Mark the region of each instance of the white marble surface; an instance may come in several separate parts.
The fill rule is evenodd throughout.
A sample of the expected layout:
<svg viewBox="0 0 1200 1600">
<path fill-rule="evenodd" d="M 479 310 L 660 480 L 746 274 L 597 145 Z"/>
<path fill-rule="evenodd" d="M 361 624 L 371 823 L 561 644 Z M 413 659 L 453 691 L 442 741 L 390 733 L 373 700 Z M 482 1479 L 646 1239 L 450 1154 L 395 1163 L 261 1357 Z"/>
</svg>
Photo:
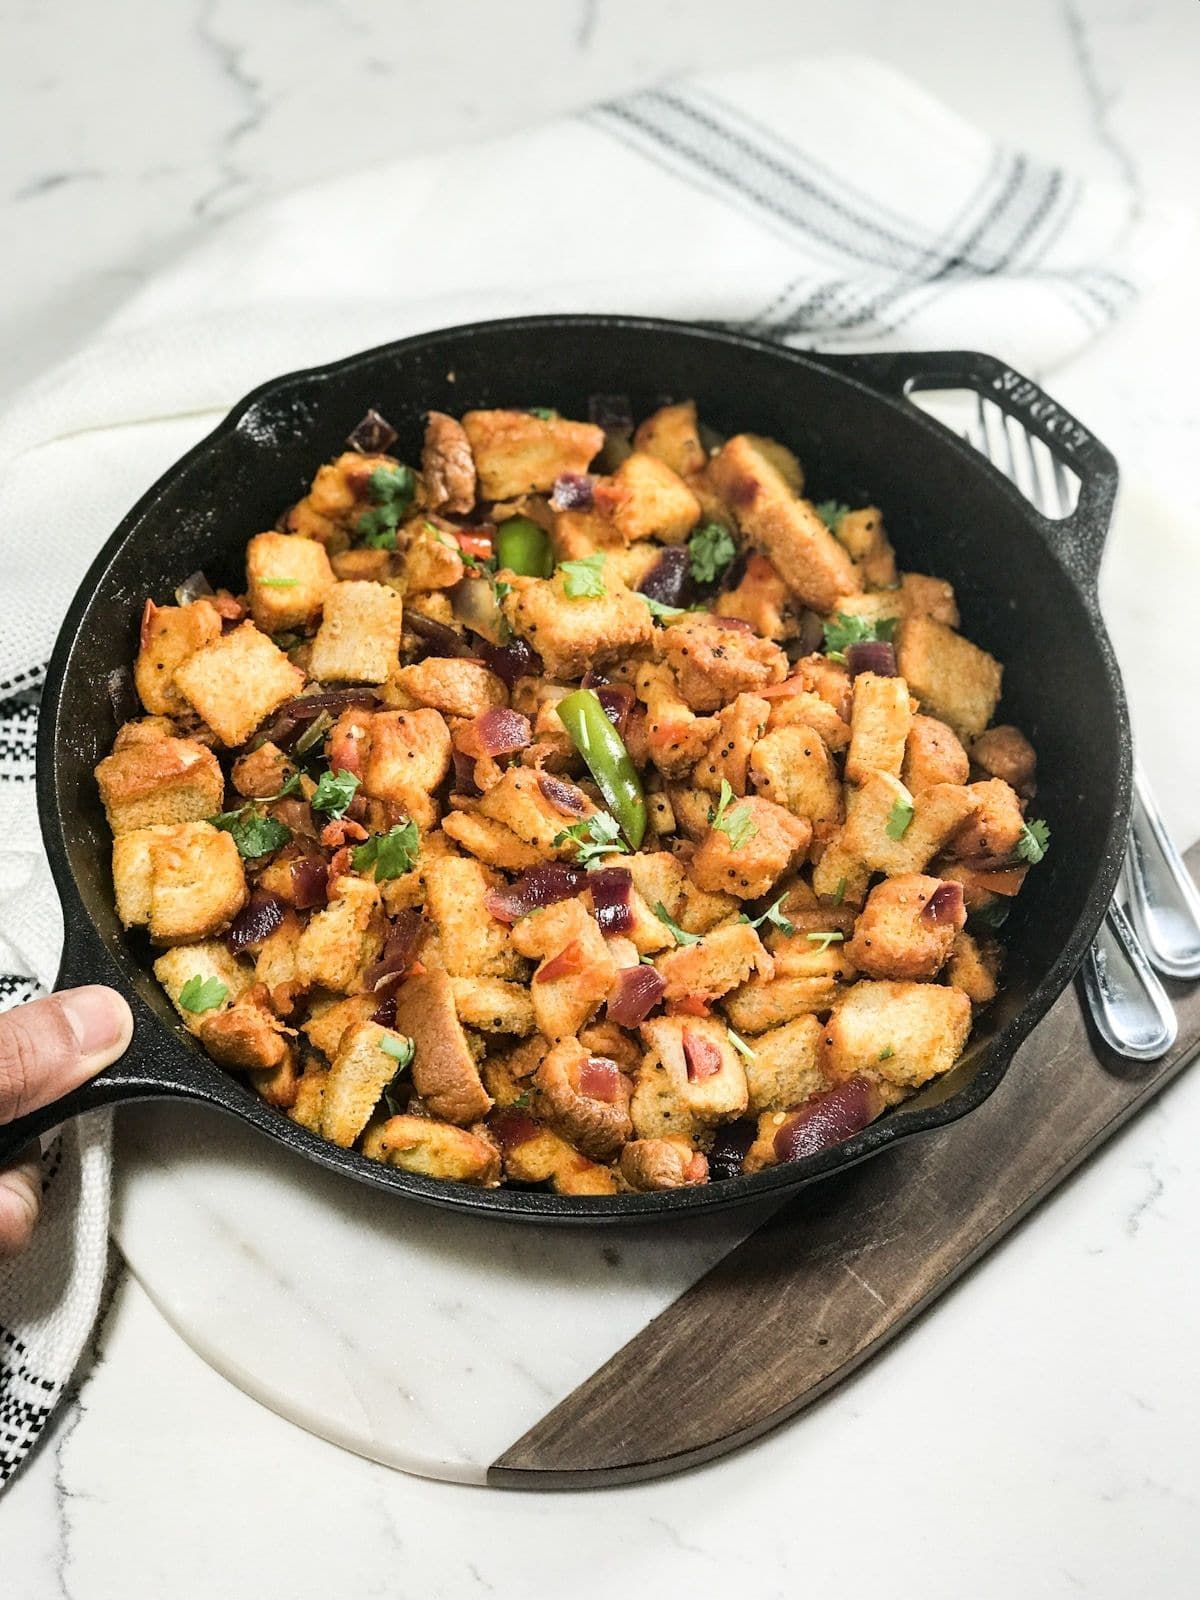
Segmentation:
<svg viewBox="0 0 1200 1600">
<path fill-rule="evenodd" d="M 1197 1591 L 1198 1287 L 1200 1080 L 1180 1083 L 892 1352 L 805 1419 L 741 1456 L 676 1481 L 605 1494 L 527 1498 L 419 1481 L 360 1460 L 280 1420 L 205 1367 L 124 1273 L 83 1382 L 29 1470 L 0 1504 L 6 1595 L 106 1600 L 110 1596 L 504 1595 L 705 1589 L 949 1597 L 1191 1595 Z M 1085 173 L 1130 178 L 1148 195 L 1192 198 L 1200 135 L 1194 88 L 1200 14 L 1187 0 L 1016 0 L 1002 8 L 844 0 L 836 8 L 747 0 L 738 5 L 541 0 L 515 7 L 383 8 L 361 0 L 84 4 L 9 3 L 0 91 L 0 233 L 5 238 L 4 388 L 59 358 L 130 289 L 221 215 L 372 155 L 468 139 L 678 70 L 794 50 L 851 48 L 880 54 L 991 130 Z M 1151 775 L 1178 833 L 1200 833 L 1200 747 L 1188 737 L 1200 522 L 1193 485 L 1200 408 L 1187 366 L 1199 350 L 1195 252 L 1188 268 L 1052 385 L 1120 455 L 1127 485 L 1103 587 Z"/>
</svg>

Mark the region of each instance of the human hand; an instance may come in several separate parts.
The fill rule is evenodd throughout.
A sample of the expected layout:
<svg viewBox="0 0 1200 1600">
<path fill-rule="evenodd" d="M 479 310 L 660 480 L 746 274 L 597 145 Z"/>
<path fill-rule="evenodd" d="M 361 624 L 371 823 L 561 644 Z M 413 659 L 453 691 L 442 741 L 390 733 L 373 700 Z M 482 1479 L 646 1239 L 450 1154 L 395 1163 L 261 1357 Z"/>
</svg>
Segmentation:
<svg viewBox="0 0 1200 1600">
<path fill-rule="evenodd" d="M 134 1026 L 127 1002 L 113 990 L 95 984 L 63 992 L 19 1006 L 0 1015 L 0 1124 L 11 1122 L 67 1094 L 117 1059 L 128 1047 Z M 0 1171 L 0 1258 L 18 1254 L 29 1242 L 40 1206 L 40 1172 L 36 1146 L 21 1161 Z"/>
</svg>

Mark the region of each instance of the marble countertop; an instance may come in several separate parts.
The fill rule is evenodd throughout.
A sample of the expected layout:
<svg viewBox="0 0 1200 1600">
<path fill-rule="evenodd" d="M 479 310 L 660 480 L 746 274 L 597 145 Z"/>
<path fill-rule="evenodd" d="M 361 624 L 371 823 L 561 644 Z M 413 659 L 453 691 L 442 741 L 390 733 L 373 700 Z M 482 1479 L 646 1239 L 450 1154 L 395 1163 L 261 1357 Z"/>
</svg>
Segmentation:
<svg viewBox="0 0 1200 1600">
<path fill-rule="evenodd" d="M 5 1592 L 17 1600 L 227 1596 L 421 1595 L 422 1599 L 727 1589 L 769 1597 L 810 1593 L 984 1600 L 1065 1595 L 1186 1597 L 1200 1589 L 1197 1545 L 1200 1190 L 1200 1077 L 1180 1081 L 887 1354 L 799 1421 L 738 1456 L 673 1481 L 605 1493 L 529 1497 L 419 1481 L 344 1453 L 269 1413 L 203 1365 L 119 1264 L 80 1388 L 0 1507 Z M 6 242 L 0 397 L 68 352 L 138 283 L 232 211 L 376 156 L 478 138 L 674 72 L 779 54 L 851 49 L 881 56 L 996 134 L 1086 174 L 1124 179 L 1148 197 L 1192 200 L 1200 124 L 1194 85 L 1200 14 L 1188 0 L 1013 0 L 1005 8 L 844 0 L 836 7 L 694 0 L 649 7 L 629 0 L 526 0 L 518 6 L 376 7 L 367 0 L 180 0 L 176 5 L 28 3 L 7 7 L 0 140 L 0 229 Z M 1190 646 L 1200 582 L 1200 518 L 1192 479 L 1200 444 L 1200 403 L 1187 365 L 1200 345 L 1193 259 L 1117 329 L 1049 382 L 1122 459 L 1126 485 L 1102 589 L 1131 696 L 1143 759 L 1178 837 L 1200 834 L 1200 742 L 1177 737 L 1192 709 Z"/>
</svg>

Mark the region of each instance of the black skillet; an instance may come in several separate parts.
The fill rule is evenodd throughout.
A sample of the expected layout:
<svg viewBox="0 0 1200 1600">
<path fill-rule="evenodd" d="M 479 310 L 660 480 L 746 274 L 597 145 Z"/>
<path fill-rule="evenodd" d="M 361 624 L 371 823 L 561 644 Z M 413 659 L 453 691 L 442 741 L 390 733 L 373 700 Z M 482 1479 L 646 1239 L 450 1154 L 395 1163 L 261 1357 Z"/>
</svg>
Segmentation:
<svg viewBox="0 0 1200 1600">
<path fill-rule="evenodd" d="M 711 1209 L 792 1191 L 918 1133 L 950 1123 L 981 1103 L 1001 1081 L 1016 1050 L 1073 976 L 1110 902 L 1124 851 L 1130 802 L 1130 742 L 1122 684 L 1097 605 L 1096 579 L 1118 480 L 1113 456 L 1041 390 L 991 357 L 969 353 L 854 355 L 799 354 L 730 332 L 633 317 L 553 316 L 491 322 L 422 335 L 262 385 L 147 492 L 100 551 L 67 614 L 49 668 L 40 723 L 37 788 L 44 841 L 63 905 L 66 939 L 58 987 L 108 982 L 129 997 L 135 1018 L 134 1040 L 124 1059 L 60 1102 L 0 1131 L 0 1161 L 65 1117 L 122 1100 L 156 1098 L 203 1102 L 231 1112 L 300 1155 L 362 1181 L 441 1207 L 520 1219 L 594 1221 Z M 105 683 L 109 672 L 133 660 L 144 597 L 163 599 L 196 568 L 240 591 L 244 543 L 303 493 L 316 464 L 335 453 L 369 405 L 379 408 L 400 431 L 396 453 L 416 460 L 426 409 L 546 405 L 580 417 L 591 394 L 628 394 L 639 417 L 667 398 L 695 397 L 703 418 L 720 432 L 755 431 L 786 441 L 806 465 L 813 497 L 881 505 L 904 567 L 948 578 L 958 594 L 965 633 L 1006 664 L 1000 718 L 1026 729 L 1039 754 L 1039 808 L 1055 834 L 1046 862 L 1032 872 L 1005 930 L 1009 959 L 1005 991 L 980 1021 L 964 1058 L 948 1076 L 835 1149 L 752 1176 L 659 1194 L 580 1198 L 513 1189 L 483 1190 L 409 1175 L 334 1146 L 295 1124 L 209 1060 L 179 1024 L 150 970 L 152 951 L 116 922 L 109 865 L 111 841 L 91 772 L 115 734 Z M 913 388 L 974 390 L 990 398 L 1045 443 L 1082 480 L 1077 510 L 1065 521 L 1048 522 L 979 454 L 904 398 Z"/>
</svg>

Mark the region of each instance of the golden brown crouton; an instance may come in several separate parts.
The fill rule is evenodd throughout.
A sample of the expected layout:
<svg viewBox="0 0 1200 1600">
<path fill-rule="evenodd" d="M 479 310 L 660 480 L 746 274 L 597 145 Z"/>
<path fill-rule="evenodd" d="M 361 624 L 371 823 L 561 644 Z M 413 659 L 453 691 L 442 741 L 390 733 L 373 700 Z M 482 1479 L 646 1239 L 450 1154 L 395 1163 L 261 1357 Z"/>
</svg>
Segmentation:
<svg viewBox="0 0 1200 1600">
<path fill-rule="evenodd" d="M 221 811 L 225 781 L 216 758 L 208 748 L 192 740 L 165 737 L 152 742 L 127 743 L 100 762 L 94 772 L 111 831 L 115 835 L 152 826 L 201 820 Z"/>
<path fill-rule="evenodd" d="M 509 768 L 500 782 L 488 789 L 477 805 L 478 815 L 506 826 L 521 840 L 537 849 L 544 858 L 557 855 L 573 860 L 574 847 L 568 840 L 557 846 L 553 843 L 569 825 L 594 814 L 597 808 L 575 785 L 566 785 L 567 791 L 575 796 L 579 811 L 566 812 L 551 798 L 556 792 L 535 769 L 515 766 Z"/>
<path fill-rule="evenodd" d="M 590 1158 L 601 1163 L 613 1160 L 632 1133 L 629 1104 L 633 1086 L 612 1061 L 595 1057 L 575 1038 L 563 1038 L 548 1051 L 537 1070 L 534 1080 L 538 1094 L 538 1110 L 552 1128 Z"/>
<path fill-rule="evenodd" d="M 809 503 L 799 499 L 781 471 L 752 437 L 744 434 L 731 437 L 713 459 L 708 470 L 713 484 L 730 506 L 747 541 L 761 548 L 793 593 L 804 604 L 825 615 L 834 611 L 841 596 L 859 591 L 862 585 L 850 558 Z"/>
<path fill-rule="evenodd" d="M 481 662 L 458 658 L 428 657 L 393 674 L 394 680 L 418 705 L 432 708 L 449 716 L 474 717 L 507 702 L 508 694 L 502 681 Z"/>
<path fill-rule="evenodd" d="M 205 939 L 224 930 L 246 901 L 246 886 L 241 857 L 231 836 L 203 821 L 167 826 L 157 826 L 125 833 L 113 841 L 113 873 L 118 913 L 125 926 L 146 925 L 155 944 L 180 944 Z"/>
<path fill-rule="evenodd" d="M 231 955 L 221 940 L 211 940 L 169 949 L 156 959 L 153 969 L 156 977 L 169 996 L 186 1028 L 199 1036 L 203 1022 L 217 1011 L 228 1009 L 252 984 L 254 976 Z M 199 979 L 202 986 L 212 980 L 226 991 L 222 995 L 210 984 L 209 992 L 200 997 L 213 1002 L 201 1011 L 182 1005 L 180 997 L 186 987 L 193 979 Z"/>
<path fill-rule="evenodd" d="M 159 607 L 148 601 L 141 625 L 140 646 L 134 669 L 134 678 L 139 697 L 148 711 L 162 715 L 180 714 L 187 709 L 184 699 L 175 685 L 174 674 L 184 661 L 202 647 L 220 639 L 222 632 L 222 616 L 208 600 L 201 598 L 186 606 Z"/>
<path fill-rule="evenodd" d="M 423 708 L 411 711 L 378 712 L 365 719 L 370 748 L 362 768 L 364 793 L 399 807 L 424 830 L 437 821 L 438 809 L 435 794 L 448 772 L 451 759 L 451 739 L 443 717 L 435 710 Z"/>
<path fill-rule="evenodd" d="M 364 1130 L 385 1089 L 400 1069 L 397 1052 L 406 1052 L 408 1041 L 399 1031 L 368 1021 L 348 1028 L 343 1035 L 332 1063 L 322 1098 L 320 1131 L 323 1137 L 344 1148 L 349 1148 Z"/>
<path fill-rule="evenodd" d="M 633 877 L 636 892 L 650 908 L 659 903 L 686 932 L 704 934 L 734 916 L 738 910 L 738 902 L 725 893 L 708 893 L 699 889 L 688 876 L 681 861 L 668 851 L 643 851 L 622 860 Z"/>
<path fill-rule="evenodd" d="M 780 1027 L 798 1018 L 828 1011 L 844 990 L 844 985 L 833 974 L 837 969 L 830 964 L 830 971 L 824 975 L 777 977 L 768 982 L 753 980 L 724 999 L 723 1008 L 730 1023 L 739 1033 L 747 1037 Z"/>
<path fill-rule="evenodd" d="M 633 1190 L 639 1192 L 654 1192 L 701 1184 L 707 1180 L 708 1166 L 706 1157 L 694 1148 L 689 1140 L 681 1138 L 632 1139 L 622 1150 L 619 1164 L 622 1176 Z"/>
<path fill-rule="evenodd" d="M 851 726 L 851 739 L 846 759 L 845 776 L 848 782 L 861 783 L 871 771 L 885 771 L 899 778 L 905 752 L 905 746 L 911 723 L 911 712 L 908 688 L 903 678 L 883 676 L 864 671 L 855 678 Z"/>
<path fill-rule="evenodd" d="M 395 458 L 384 454 L 364 454 L 349 449 L 319 468 L 314 478 L 307 500 L 307 507 L 319 517 L 345 527 L 354 527 L 359 515 L 371 504 L 371 479 L 375 472 L 394 473 L 398 464 Z"/>
<path fill-rule="evenodd" d="M 260 723 L 286 700 L 298 694 L 304 686 L 304 674 L 249 620 L 233 630 L 196 650 L 175 671 L 175 683 L 186 701 L 227 747 L 242 744 Z"/>
<path fill-rule="evenodd" d="M 626 545 L 651 537 L 668 544 L 683 542 L 697 524 L 701 510 L 699 502 L 683 480 L 669 465 L 652 455 L 636 451 L 624 460 L 610 479 L 600 481 L 595 488 L 596 508 L 605 514 Z"/>
<path fill-rule="evenodd" d="M 702 614 L 686 617 L 662 630 L 660 640 L 665 658 L 675 676 L 682 698 L 697 712 L 714 712 L 743 692 L 754 693 L 787 677 L 788 660 L 780 646 L 758 637 L 738 622 Z"/>
<path fill-rule="evenodd" d="M 845 952 L 858 969 L 873 978 L 916 980 L 935 977 L 950 954 L 956 933 L 965 924 L 966 912 L 960 895 L 935 921 L 928 910 L 933 894 L 944 887 L 941 879 L 914 873 L 895 876 L 873 888 L 857 921 L 853 938 L 848 944 Z"/>
<path fill-rule="evenodd" d="M 424 597 L 435 591 L 451 588 L 463 580 L 467 569 L 454 536 L 423 518 L 409 525 L 410 531 L 404 551 L 402 578 L 405 597 Z M 412 604 L 409 609 L 421 611 L 422 607 Z"/>
<path fill-rule="evenodd" d="M 736 618 L 748 623 L 758 635 L 778 642 L 794 636 L 798 630 L 790 593 L 782 578 L 764 555 L 752 551 L 747 558 L 743 574 L 736 587 L 721 593 L 712 608 L 717 616 Z"/>
<path fill-rule="evenodd" d="M 642 1024 L 639 1031 L 646 1049 L 631 1105 L 633 1125 L 639 1138 L 696 1137 L 704 1128 L 739 1117 L 747 1109 L 748 1093 L 740 1059 L 724 1024 L 713 1017 L 656 1017 Z"/>
<path fill-rule="evenodd" d="M 768 728 L 770 732 L 796 724 L 810 728 L 818 733 L 830 751 L 839 752 L 847 749 L 850 738 L 850 726 L 829 703 L 813 692 L 797 687 L 795 692 L 772 698 Z M 783 687 L 799 683 L 798 679 L 785 680 Z"/>
<path fill-rule="evenodd" d="M 1036 793 L 1036 756 L 1032 746 L 1019 729 L 1011 725 L 1000 725 L 988 729 L 972 741 L 970 752 L 970 760 L 988 776 L 1004 780 L 1023 798 L 1030 799 Z"/>
<path fill-rule="evenodd" d="M 476 861 L 449 855 L 432 858 L 425 869 L 426 909 L 437 930 L 442 960 L 448 972 L 456 976 L 477 976 L 511 980 L 520 978 L 526 970 L 505 926 L 490 914 L 485 905 L 485 895 L 499 880 Z"/>
<path fill-rule="evenodd" d="M 522 918 L 512 927 L 512 943 L 523 956 L 540 960 L 530 990 L 537 1027 L 549 1040 L 576 1035 L 610 993 L 618 968 L 597 924 L 578 899 L 559 902 Z"/>
<path fill-rule="evenodd" d="M 913 797 L 895 777 L 874 770 L 859 787 L 848 792 L 846 822 L 834 841 L 869 869 L 892 875 L 921 871 L 976 808 L 977 800 L 968 788 L 947 784 L 935 784 Z"/>
<path fill-rule="evenodd" d="M 1000 694 L 1002 669 L 992 656 L 946 626 L 927 617 L 909 616 L 899 627 L 896 638 L 897 667 L 913 695 L 919 699 L 923 711 L 949 724 L 961 738 L 973 738 L 982 733 L 992 718 Z"/>
<path fill-rule="evenodd" d="M 815 825 L 839 824 L 843 815 L 842 790 L 835 766 L 822 738 L 812 727 L 797 722 L 768 732 L 755 746 L 750 757 L 750 780 L 755 793 Z"/>
<path fill-rule="evenodd" d="M 518 872 L 537 865 L 544 859 L 544 852 L 520 838 L 506 825 L 471 810 L 457 809 L 448 813 L 443 822 L 443 832 L 456 843 L 487 866 L 507 871 Z"/>
<path fill-rule="evenodd" d="M 1006 863 L 1013 858 L 1024 829 L 1024 820 L 1020 800 L 1016 793 L 1003 779 L 994 778 L 968 785 L 968 791 L 976 801 L 976 810 L 956 831 L 947 846 L 948 853 L 957 858 L 985 862 Z"/>
<path fill-rule="evenodd" d="M 293 1049 L 284 1026 L 268 1007 L 261 989 L 256 987 L 242 994 L 231 1007 L 204 1014 L 198 1034 L 207 1053 L 224 1066 L 256 1073 L 273 1073 L 282 1068 L 278 1079 L 269 1083 L 260 1081 L 256 1086 L 266 1090 L 273 1104 L 288 1105 L 294 1097 Z"/>
<path fill-rule="evenodd" d="M 348 1030 L 359 1024 L 369 1021 L 379 1005 L 379 997 L 372 992 L 365 992 L 342 998 L 326 995 L 317 996 L 312 1002 L 307 1019 L 301 1024 L 301 1030 L 313 1046 L 331 1060 L 336 1054 L 342 1038 Z"/>
<path fill-rule="evenodd" d="M 396 590 L 383 583 L 352 581 L 336 583 L 326 594 L 321 625 L 313 644 L 309 668 L 311 677 L 322 682 L 384 683 L 396 667 L 402 632 L 402 600 Z"/>
<path fill-rule="evenodd" d="M 318 618 L 326 594 L 336 581 L 325 548 L 317 541 L 271 531 L 260 534 L 248 541 L 246 555 L 246 573 L 251 612 L 255 622 L 264 632 L 271 633 L 305 627 Z"/>
<path fill-rule="evenodd" d="M 341 876 L 332 885 L 327 906 L 313 915 L 303 931 L 296 950 L 296 980 L 305 987 L 319 986 L 344 994 L 360 992 L 365 987 L 365 972 L 379 957 L 384 937 L 384 922 L 379 890 L 373 881 L 351 876 Z"/>
<path fill-rule="evenodd" d="M 314 1133 L 319 1133 L 322 1103 L 329 1074 L 329 1069 L 310 1056 L 304 1065 L 304 1069 L 297 1082 L 295 1098 L 288 1112 L 290 1119 Z"/>
<path fill-rule="evenodd" d="M 279 1015 L 290 1015 L 295 1003 L 296 990 L 298 986 L 296 970 L 296 953 L 301 932 L 301 922 L 295 913 L 287 912 L 279 925 L 262 943 L 255 958 L 255 980 L 266 989 L 273 1008 Z"/>
<path fill-rule="evenodd" d="M 749 1096 L 749 1111 L 756 1115 L 768 1111 L 785 1110 L 802 1103 L 827 1086 L 816 1059 L 823 1028 L 815 1016 L 806 1014 L 747 1040 L 754 1054 L 743 1061 Z"/>
<path fill-rule="evenodd" d="M 944 783 L 965 786 L 969 775 L 969 765 L 966 753 L 956 734 L 947 724 L 933 717 L 918 714 L 912 717 L 900 777 L 913 796 L 935 784 Z"/>
<path fill-rule="evenodd" d="M 535 1023 L 529 991 L 524 985 L 477 976 L 467 977 L 452 977 L 451 984 L 457 1014 L 465 1025 L 482 1032 L 526 1036 L 534 1031 Z"/>
<path fill-rule="evenodd" d="M 521 1109 L 495 1113 L 488 1125 L 501 1146 L 504 1175 L 520 1184 L 548 1182 L 557 1194 L 610 1194 L 618 1191 L 620 1185 L 611 1169 L 591 1161 L 553 1131 Z"/>
<path fill-rule="evenodd" d="M 359 581 L 386 582 L 392 579 L 396 569 L 397 559 L 394 551 L 361 546 L 332 553 L 330 557 L 331 568 L 336 579 L 342 581 Z"/>
<path fill-rule="evenodd" d="M 697 943 L 682 945 L 670 950 L 654 964 L 666 983 L 664 999 L 670 1002 L 688 997 L 710 1002 L 746 982 L 752 971 L 757 971 L 761 978 L 768 981 L 773 974 L 774 964 L 753 927 L 744 922 L 737 921 L 715 929 L 707 934 Z"/>
<path fill-rule="evenodd" d="M 413 1040 L 415 1047 L 412 1070 L 414 1088 L 433 1116 L 460 1125 L 468 1125 L 484 1117 L 493 1104 L 480 1079 L 475 1060 L 457 1014 L 451 979 L 445 971 L 432 970 L 408 978 L 397 991 L 395 1029 Z"/>
<path fill-rule="evenodd" d="M 364 1154 L 407 1172 L 485 1187 L 496 1187 L 500 1180 L 500 1155 L 495 1145 L 476 1132 L 426 1117 L 396 1115 L 371 1131 L 364 1143 Z"/>
<path fill-rule="evenodd" d="M 709 827 L 687 870 L 698 888 L 713 893 L 724 891 L 742 900 L 755 899 L 766 894 L 792 863 L 806 851 L 813 835 L 811 823 L 768 801 L 752 797 L 730 805 L 723 820 L 733 826 L 736 835 L 747 834 L 738 844 L 725 828 Z"/>
<path fill-rule="evenodd" d="M 823 904 L 861 906 L 865 901 L 871 871 L 843 842 L 844 828 L 837 831 L 821 852 L 813 867 L 812 878 L 813 889 Z"/>
<path fill-rule="evenodd" d="M 956 989 L 933 984 L 865 981 L 855 984 L 836 1005 L 822 1033 L 820 1059 L 822 1069 L 831 1082 L 844 1081 L 857 1073 L 879 1083 L 885 1098 L 892 1104 L 912 1089 L 952 1068 L 962 1050 L 971 1027 L 971 1007 L 967 996 Z"/>
<path fill-rule="evenodd" d="M 696 407 L 693 400 L 662 406 L 639 425 L 634 435 L 635 450 L 658 458 L 684 479 L 704 469 L 708 457 L 700 440 Z"/>
<path fill-rule="evenodd" d="M 570 597 L 566 590 L 567 577 L 561 568 L 548 580 L 522 578 L 514 579 L 511 592 L 503 599 L 503 610 L 512 630 L 539 654 L 549 677 L 569 679 L 581 677 L 589 668 L 622 658 L 653 641 L 654 629 L 648 608 L 620 579 L 615 571 L 602 570 L 603 595 Z"/>
<path fill-rule="evenodd" d="M 921 616 L 926 617 L 954 629 L 959 626 L 960 618 L 953 586 L 945 580 L 917 573 L 904 573 L 901 578 L 900 591 L 904 615 L 914 617 Z"/>
<path fill-rule="evenodd" d="M 720 793 L 722 781 L 728 782 L 735 795 L 742 796 L 747 792 L 748 770 L 752 750 L 763 735 L 770 715 L 770 702 L 754 695 L 741 694 L 714 718 L 714 729 L 703 758 L 697 765 L 693 775 L 694 784 L 715 793 Z"/>
<path fill-rule="evenodd" d="M 995 998 L 1002 957 L 1002 947 L 994 940 L 977 940 L 963 929 L 956 935 L 945 971 L 945 979 L 954 988 L 963 991 L 974 1005 L 985 1005 Z"/>
<path fill-rule="evenodd" d="M 231 775 L 234 788 L 243 796 L 265 798 L 277 795 L 294 771 L 295 766 L 282 750 L 272 742 L 268 741 L 241 756 L 232 764 Z"/>
<path fill-rule="evenodd" d="M 422 472 L 428 505 L 433 509 L 452 515 L 464 515 L 472 511 L 475 501 L 476 472 L 469 439 L 461 423 L 445 413 L 432 411 L 427 414 L 422 453 Z"/>
<path fill-rule="evenodd" d="M 882 514 L 878 508 L 872 506 L 847 512 L 838 519 L 833 531 L 838 541 L 852 558 L 865 587 L 875 589 L 885 589 L 896 583 L 897 576 L 894 550 L 885 532 Z"/>
<path fill-rule="evenodd" d="M 479 410 L 467 412 L 461 419 L 474 459 L 482 499 L 502 501 L 533 493 L 549 491 L 560 474 L 583 473 L 604 444 L 604 431 L 592 424 L 569 421 L 554 415 L 546 419 L 520 410 Z"/>
<path fill-rule="evenodd" d="M 636 691 L 646 707 L 644 733 L 647 756 L 665 777 L 676 778 L 685 776 L 701 758 L 712 735 L 714 723 L 708 718 L 699 718 L 681 696 L 674 676 L 666 666 L 648 662 L 640 665 L 636 675 Z"/>
</svg>

